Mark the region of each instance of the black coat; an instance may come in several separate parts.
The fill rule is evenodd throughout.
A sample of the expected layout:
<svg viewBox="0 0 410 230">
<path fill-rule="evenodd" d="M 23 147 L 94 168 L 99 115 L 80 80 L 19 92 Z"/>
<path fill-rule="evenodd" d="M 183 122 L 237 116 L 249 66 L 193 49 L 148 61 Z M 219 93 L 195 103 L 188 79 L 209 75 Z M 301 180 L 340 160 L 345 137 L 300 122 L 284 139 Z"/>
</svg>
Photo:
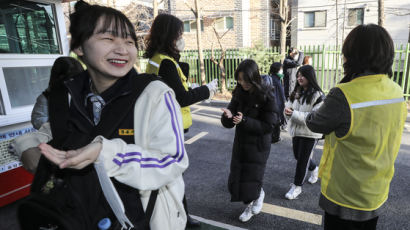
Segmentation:
<svg viewBox="0 0 410 230">
<path fill-rule="evenodd" d="M 259 99 L 254 95 L 249 94 L 241 89 L 237 89 L 228 107 L 234 116 L 238 112 L 243 112 L 244 120 L 236 126 L 235 135 L 233 146 L 230 173 L 228 183 L 228 188 L 231 194 L 231 201 L 240 201 L 248 203 L 258 198 L 262 186 L 264 173 L 267 160 L 269 155 L 271 144 L 271 135 L 274 125 L 278 124 L 278 119 L 275 102 L 273 98 L 269 98 L 264 101 Z M 229 119 L 222 115 L 221 121 L 224 127 L 231 128 L 235 126 L 233 119 Z"/>
</svg>

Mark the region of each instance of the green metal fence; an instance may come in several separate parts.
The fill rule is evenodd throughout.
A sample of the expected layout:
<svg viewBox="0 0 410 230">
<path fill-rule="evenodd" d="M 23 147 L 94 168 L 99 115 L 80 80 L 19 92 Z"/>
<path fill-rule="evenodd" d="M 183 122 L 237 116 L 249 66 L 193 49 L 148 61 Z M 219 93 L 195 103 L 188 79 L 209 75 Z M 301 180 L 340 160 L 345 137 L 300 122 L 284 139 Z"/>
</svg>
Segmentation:
<svg viewBox="0 0 410 230">
<path fill-rule="evenodd" d="M 318 81 L 323 90 L 327 92 L 339 82 L 343 76 L 342 56 L 340 47 L 310 46 L 299 47 L 299 49 L 304 51 L 305 56 L 308 55 L 312 57 L 313 65 L 316 70 Z M 270 64 L 275 61 L 279 61 L 279 51 L 277 47 L 269 49 L 258 50 L 246 49 L 227 49 L 224 64 L 226 71 L 226 85 L 228 89 L 233 89 L 236 84 L 234 77 L 234 72 L 241 61 L 247 58 L 253 58 L 258 64 L 261 69 L 266 71 L 261 74 L 266 74 Z M 410 43 L 405 45 L 397 45 L 395 48 L 395 57 L 393 65 L 393 75 L 392 79 L 401 86 L 406 97 L 410 98 L 410 80 L 409 65 Z M 201 80 L 200 81 L 198 54 L 196 50 L 191 50 L 181 53 L 181 61 L 189 63 L 190 67 L 189 82 L 200 84 Z M 216 78 L 220 80 L 220 72 L 217 66 L 211 62 L 211 50 L 203 50 L 204 58 L 206 81 L 209 82 Z M 142 58 L 142 52 L 140 52 L 140 70 L 144 72 L 147 60 Z M 214 58 L 219 59 L 221 54 L 221 50 L 214 50 Z"/>
</svg>

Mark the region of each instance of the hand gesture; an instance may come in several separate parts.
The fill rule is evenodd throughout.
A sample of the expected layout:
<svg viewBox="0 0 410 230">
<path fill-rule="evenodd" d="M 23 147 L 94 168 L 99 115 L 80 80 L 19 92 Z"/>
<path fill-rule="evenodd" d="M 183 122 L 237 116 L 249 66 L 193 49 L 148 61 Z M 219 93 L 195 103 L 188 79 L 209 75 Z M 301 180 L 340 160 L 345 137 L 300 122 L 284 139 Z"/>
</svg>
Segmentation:
<svg viewBox="0 0 410 230">
<path fill-rule="evenodd" d="M 284 111 L 285 115 L 290 116 L 292 116 L 293 113 L 293 109 L 291 108 L 285 108 Z"/>
<path fill-rule="evenodd" d="M 236 114 L 233 118 L 233 122 L 236 126 L 238 124 L 242 121 L 243 117 L 243 114 L 240 112 L 238 112 L 237 115 Z"/>
<path fill-rule="evenodd" d="M 47 144 L 43 143 L 39 145 L 41 152 L 45 157 L 60 167 L 61 169 L 66 168 L 81 169 L 96 161 L 97 157 L 98 157 L 102 147 L 102 143 L 96 142 L 88 145 L 82 148 L 75 150 L 63 151 L 56 149 L 51 146 Z"/>
<path fill-rule="evenodd" d="M 221 108 L 222 112 L 223 110 L 223 115 L 228 118 L 229 118 L 229 119 L 233 117 L 231 111 L 229 109 Z"/>
</svg>

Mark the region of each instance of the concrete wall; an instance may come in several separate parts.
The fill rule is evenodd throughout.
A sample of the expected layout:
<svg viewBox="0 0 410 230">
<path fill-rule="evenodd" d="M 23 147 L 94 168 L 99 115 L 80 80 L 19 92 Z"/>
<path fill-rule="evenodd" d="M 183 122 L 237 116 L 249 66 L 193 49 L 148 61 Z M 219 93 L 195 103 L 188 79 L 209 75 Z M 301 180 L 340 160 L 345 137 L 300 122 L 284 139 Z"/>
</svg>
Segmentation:
<svg viewBox="0 0 410 230">
<path fill-rule="evenodd" d="M 335 1 L 327 0 L 318 0 L 313 2 L 306 0 L 298 0 L 298 6 L 293 8 L 293 15 L 297 16 L 296 23 L 293 23 L 292 28 L 292 46 L 299 45 L 336 45 L 336 29 L 338 33 L 338 44 L 342 45 L 342 38 L 347 36 L 347 35 L 354 27 L 348 26 L 348 10 L 346 10 L 346 14 L 344 14 L 344 1 L 339 1 L 340 3 L 338 7 L 338 22 L 336 19 L 336 10 Z M 385 0 L 385 27 L 396 44 L 404 44 L 408 42 L 409 31 L 410 15 L 405 15 L 410 7 L 410 1 L 396 0 Z M 377 24 L 378 20 L 378 2 L 375 0 L 346 0 L 346 9 L 355 8 L 364 8 L 364 24 L 373 23 Z M 326 10 L 327 12 L 326 27 L 320 28 L 304 28 L 304 12 L 319 11 L 321 10 Z M 344 32 L 343 29 L 344 17 L 345 19 Z"/>
</svg>

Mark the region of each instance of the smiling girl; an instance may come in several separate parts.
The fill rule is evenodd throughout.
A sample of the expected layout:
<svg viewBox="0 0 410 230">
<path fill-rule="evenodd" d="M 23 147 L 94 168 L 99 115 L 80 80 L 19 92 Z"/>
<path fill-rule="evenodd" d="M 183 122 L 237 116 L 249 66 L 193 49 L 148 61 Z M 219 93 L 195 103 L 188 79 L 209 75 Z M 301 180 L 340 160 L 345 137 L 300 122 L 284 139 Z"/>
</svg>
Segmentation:
<svg viewBox="0 0 410 230">
<path fill-rule="evenodd" d="M 288 131 L 292 137 L 293 151 L 295 158 L 297 161 L 296 170 L 294 178 L 294 182 L 285 197 L 290 200 L 297 198 L 302 191 L 302 186 L 306 178 L 307 171 L 311 171 L 311 177 L 307 180 L 312 184 L 317 182 L 318 176 L 318 168 L 311 158 L 312 158 L 313 150 L 317 140 L 322 137 L 322 135 L 309 130 L 306 125 L 305 119 L 310 112 L 318 109 L 323 102 L 323 93 L 317 82 L 314 68 L 309 65 L 305 65 L 300 67 L 297 73 L 297 80 L 295 88 L 291 94 L 288 101 L 285 106 L 284 112 L 285 116 L 288 121 Z"/>
<path fill-rule="evenodd" d="M 36 228 L 38 229 L 51 223 L 62 229 L 96 229 L 98 221 L 108 216 L 114 224 L 125 229 L 185 229 L 186 217 L 182 203 L 184 188 L 182 173 L 188 166 L 188 160 L 184 145 L 182 118 L 172 90 L 155 76 L 146 74 L 138 74 L 133 68 L 137 55 L 135 29 L 127 17 L 122 13 L 112 8 L 88 4 L 80 0 L 75 6 L 75 12 L 70 15 L 71 50 L 75 52 L 87 67 L 86 71 L 67 81 L 57 89 L 50 92 L 50 119 L 52 139 L 48 144 L 42 143 L 39 148 L 44 156 L 40 161 L 32 187 L 33 194 L 40 194 L 56 201 L 48 206 L 63 205 L 55 209 L 59 218 L 55 219 L 46 218 L 46 222 Z M 33 226 L 22 218 L 22 223 L 30 230 Z M 61 96 L 69 94 L 70 101 L 60 100 Z M 58 213 L 57 210 L 73 210 L 68 213 Z M 50 197 L 42 192 L 52 190 Z M 61 194 L 57 198 L 52 194 Z M 63 206 L 70 203 L 70 207 Z M 54 186 L 47 187 L 48 183 Z"/>
</svg>

